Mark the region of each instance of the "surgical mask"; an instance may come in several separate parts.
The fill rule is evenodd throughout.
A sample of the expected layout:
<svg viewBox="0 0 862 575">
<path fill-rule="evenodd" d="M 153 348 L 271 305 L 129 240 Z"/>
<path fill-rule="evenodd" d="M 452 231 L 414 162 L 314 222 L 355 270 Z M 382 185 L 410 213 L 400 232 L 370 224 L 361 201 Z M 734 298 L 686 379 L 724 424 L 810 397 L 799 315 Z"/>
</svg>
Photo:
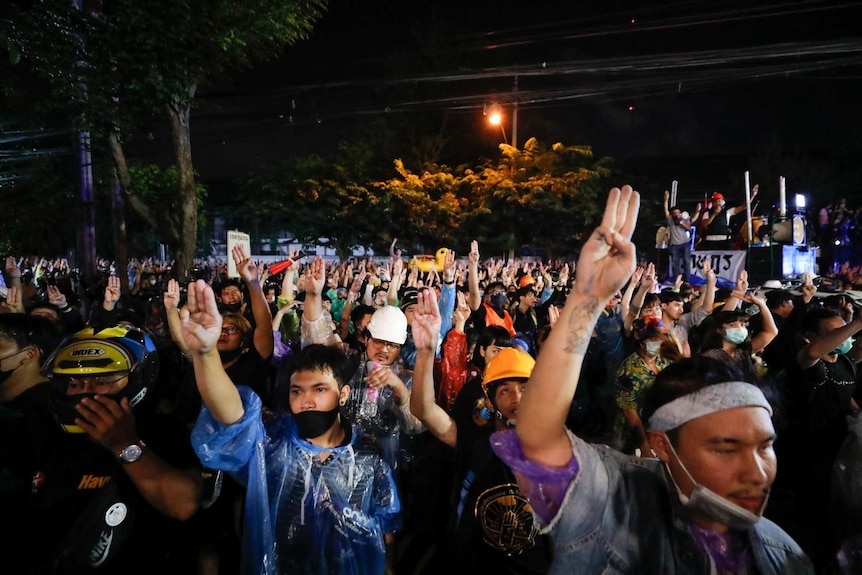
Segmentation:
<svg viewBox="0 0 862 575">
<path fill-rule="evenodd" d="M 848 353 L 852 348 L 854 342 L 854 338 L 850 337 L 844 341 L 836 348 L 830 353 L 835 354 L 843 355 Z"/>
<path fill-rule="evenodd" d="M 680 502 L 688 509 L 696 512 L 732 529 L 743 530 L 748 528 L 758 522 L 768 500 L 768 491 L 758 514 L 752 513 L 696 482 L 678 456 L 672 444 L 669 439 L 667 439 L 670 449 L 680 466 L 694 486 L 690 496 L 685 496 L 680 489 L 668 467 L 665 462 L 666 470 L 677 492 Z"/>
<path fill-rule="evenodd" d="M 500 293 L 491 296 L 490 300 L 491 306 L 497 309 L 502 309 L 506 304 L 508 299 L 505 293 Z"/>
<path fill-rule="evenodd" d="M 298 412 L 292 414 L 293 419 L 297 426 L 297 434 L 304 439 L 312 439 L 320 436 L 327 432 L 334 424 L 340 411 L 338 405 L 330 411 L 317 411 L 311 410 Z"/>
<path fill-rule="evenodd" d="M 656 342 L 647 341 L 645 344 L 645 353 L 649 356 L 654 357 L 658 355 L 662 344 L 661 342 Z"/>
<path fill-rule="evenodd" d="M 747 339 L 748 335 L 748 331 L 746 327 L 735 327 L 731 328 L 726 328 L 724 338 L 729 342 L 738 345 L 742 343 Z"/>
</svg>

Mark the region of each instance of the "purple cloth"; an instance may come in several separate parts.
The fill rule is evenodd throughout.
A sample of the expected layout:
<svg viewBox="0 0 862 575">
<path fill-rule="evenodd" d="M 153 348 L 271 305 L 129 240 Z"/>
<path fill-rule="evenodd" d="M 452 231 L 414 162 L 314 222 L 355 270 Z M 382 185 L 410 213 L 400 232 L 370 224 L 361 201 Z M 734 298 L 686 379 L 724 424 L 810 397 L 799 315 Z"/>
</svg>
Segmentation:
<svg viewBox="0 0 862 575">
<path fill-rule="evenodd" d="M 719 575 L 731 575 L 741 573 L 748 573 L 749 561 L 748 545 L 745 533 L 740 531 L 729 531 L 724 533 L 701 527 L 692 523 L 691 532 L 701 550 L 710 556 L 714 562 Z"/>
<path fill-rule="evenodd" d="M 550 524 L 562 505 L 569 486 L 579 472 L 579 465 L 573 451 L 573 457 L 564 468 L 552 468 L 529 460 L 524 456 L 519 439 L 514 429 L 492 433 L 491 438 L 491 445 L 494 452 L 513 472 L 523 493 L 528 499 L 537 518 L 545 525 Z"/>
</svg>

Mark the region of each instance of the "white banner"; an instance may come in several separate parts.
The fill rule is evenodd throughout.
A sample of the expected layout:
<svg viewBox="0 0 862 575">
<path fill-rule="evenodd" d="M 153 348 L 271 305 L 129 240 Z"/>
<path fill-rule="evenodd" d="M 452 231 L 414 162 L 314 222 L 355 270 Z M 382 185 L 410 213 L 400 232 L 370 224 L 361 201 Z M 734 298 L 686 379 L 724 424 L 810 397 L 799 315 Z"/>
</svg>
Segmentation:
<svg viewBox="0 0 862 575">
<path fill-rule="evenodd" d="M 690 284 L 699 285 L 706 283 L 702 270 L 702 261 L 707 260 L 717 275 L 717 287 L 735 288 L 737 279 L 740 273 L 745 269 L 746 251 L 738 250 L 731 251 L 713 250 L 691 251 L 690 268 Z"/>
<path fill-rule="evenodd" d="M 235 230 L 229 230 L 227 233 L 226 252 L 227 266 L 228 264 L 227 276 L 231 278 L 239 277 L 232 255 L 232 250 L 235 245 L 241 245 L 244 249 L 246 255 L 250 256 L 251 252 L 250 245 L 250 238 L 249 234 Z"/>
</svg>

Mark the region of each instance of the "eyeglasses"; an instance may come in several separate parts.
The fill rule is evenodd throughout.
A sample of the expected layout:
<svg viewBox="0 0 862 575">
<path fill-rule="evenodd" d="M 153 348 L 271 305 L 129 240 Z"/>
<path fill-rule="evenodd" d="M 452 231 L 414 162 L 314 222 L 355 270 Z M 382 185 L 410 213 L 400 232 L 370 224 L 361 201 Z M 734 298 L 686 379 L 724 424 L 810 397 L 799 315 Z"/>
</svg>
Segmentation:
<svg viewBox="0 0 862 575">
<path fill-rule="evenodd" d="M 99 393 L 108 394 L 117 391 L 121 386 L 117 385 L 128 376 L 128 372 L 123 372 L 113 374 L 70 377 L 66 378 L 66 390 L 68 394 L 83 393 Z"/>
<path fill-rule="evenodd" d="M 240 333 L 240 329 L 236 326 L 231 325 L 227 325 L 222 327 L 221 332 L 226 335 L 235 335 L 239 333 Z"/>
<path fill-rule="evenodd" d="M 381 347 L 388 350 L 390 348 L 396 351 L 400 350 L 402 346 L 399 344 L 371 337 L 370 341 L 376 346 Z"/>
</svg>

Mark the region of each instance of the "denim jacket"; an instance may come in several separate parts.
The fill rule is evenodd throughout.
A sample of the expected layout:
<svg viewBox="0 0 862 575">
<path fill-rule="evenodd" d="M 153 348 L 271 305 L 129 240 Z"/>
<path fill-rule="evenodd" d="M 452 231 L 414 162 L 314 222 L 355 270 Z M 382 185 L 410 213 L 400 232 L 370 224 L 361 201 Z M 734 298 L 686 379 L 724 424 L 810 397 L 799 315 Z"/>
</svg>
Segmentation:
<svg viewBox="0 0 862 575">
<path fill-rule="evenodd" d="M 534 463 L 521 461 L 512 457 L 513 450 L 501 445 L 510 442 L 515 435 L 512 431 L 507 441 L 493 440 L 495 450 L 513 469 L 524 492 L 530 494 L 536 522 L 542 533 L 550 533 L 554 543 L 554 559 L 550 574 L 650 574 L 663 575 L 686 574 L 706 575 L 715 572 L 707 555 L 701 551 L 690 532 L 685 510 L 669 484 L 660 461 L 630 457 L 603 446 L 591 445 L 570 434 L 577 465 L 560 504 L 548 506 L 539 501 L 543 494 L 555 491 L 536 484 L 549 475 L 538 472 Z M 801 549 L 784 531 L 767 519 L 762 518 L 748 530 L 753 569 L 760 575 L 785 574 L 814 574 L 813 568 Z M 539 513 L 542 508 L 552 512 L 547 514 Z"/>
</svg>

